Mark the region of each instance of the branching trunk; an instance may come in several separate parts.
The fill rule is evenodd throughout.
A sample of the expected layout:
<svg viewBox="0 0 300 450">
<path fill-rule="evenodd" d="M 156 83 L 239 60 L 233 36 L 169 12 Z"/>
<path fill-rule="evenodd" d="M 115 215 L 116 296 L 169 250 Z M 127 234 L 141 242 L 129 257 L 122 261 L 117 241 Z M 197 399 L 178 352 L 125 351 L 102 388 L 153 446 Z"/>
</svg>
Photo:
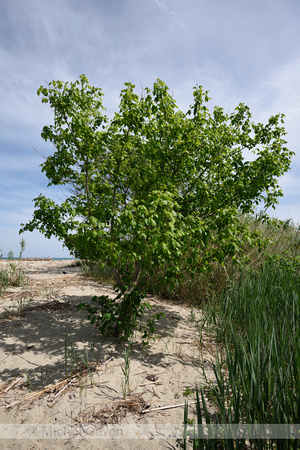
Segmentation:
<svg viewBox="0 0 300 450">
<path fill-rule="evenodd" d="M 127 289 L 122 279 L 119 271 L 117 267 L 115 267 L 111 270 L 113 270 L 113 275 L 118 286 L 123 295 L 123 296 L 130 295 L 134 289 L 137 285 L 138 284 L 141 273 L 141 264 L 136 262 L 135 267 L 135 271 L 132 278 L 133 278 L 133 282 L 131 284 Z"/>
</svg>

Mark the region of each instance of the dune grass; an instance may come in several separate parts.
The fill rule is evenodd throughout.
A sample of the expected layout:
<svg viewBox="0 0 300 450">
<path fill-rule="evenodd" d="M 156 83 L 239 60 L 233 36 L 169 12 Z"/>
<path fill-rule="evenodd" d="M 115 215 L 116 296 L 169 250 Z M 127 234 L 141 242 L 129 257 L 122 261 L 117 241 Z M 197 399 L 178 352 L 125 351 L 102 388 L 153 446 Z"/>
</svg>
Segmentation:
<svg viewBox="0 0 300 450">
<path fill-rule="evenodd" d="M 12 261 L 11 260 L 7 266 L 0 269 L 0 298 L 4 296 L 8 287 L 12 286 L 13 287 L 17 287 L 21 286 L 25 278 L 25 275 L 20 265 Z"/>
<path fill-rule="evenodd" d="M 217 411 L 217 422 L 223 424 L 300 424 L 300 416 L 300 267 L 299 262 L 280 258 L 270 258 L 257 270 L 252 269 L 238 281 L 233 283 L 216 301 L 211 303 L 207 320 L 210 331 L 220 345 L 213 367 L 217 384 L 208 383 L 206 387 L 201 386 L 197 412 L 199 424 L 205 419 L 208 424 L 211 419 L 207 411 L 206 397 L 210 399 Z M 299 442 L 295 439 L 278 440 L 274 439 L 266 440 L 250 440 L 251 448 L 265 449 L 278 448 L 283 449 L 298 448 Z M 246 448 L 245 440 L 227 440 L 222 441 L 208 440 L 194 440 L 194 448 L 231 448 Z"/>
</svg>

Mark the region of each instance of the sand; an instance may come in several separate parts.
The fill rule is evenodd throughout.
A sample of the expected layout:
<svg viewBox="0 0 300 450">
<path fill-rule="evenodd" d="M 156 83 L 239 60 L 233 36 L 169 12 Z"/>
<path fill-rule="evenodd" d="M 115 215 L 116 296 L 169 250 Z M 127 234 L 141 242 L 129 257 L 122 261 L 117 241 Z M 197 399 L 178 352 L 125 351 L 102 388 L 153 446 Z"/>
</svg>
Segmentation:
<svg viewBox="0 0 300 450">
<path fill-rule="evenodd" d="M 124 345 L 100 336 L 95 326 L 91 325 L 86 317 L 86 310 L 76 310 L 76 305 L 90 300 L 92 296 L 104 294 L 113 295 L 112 285 L 103 285 L 83 277 L 78 266 L 70 261 L 38 260 L 19 261 L 18 263 L 26 275 L 23 287 L 9 288 L 0 300 L 0 423 L 1 449 L 78 449 L 84 446 L 90 449 L 138 449 L 179 448 L 183 429 L 184 403 L 189 400 L 189 419 L 196 419 L 194 386 L 203 386 L 214 379 L 211 363 L 214 352 L 214 342 L 203 331 L 201 347 L 198 328 L 193 320 L 190 308 L 151 297 L 146 300 L 153 306 L 152 312 L 163 312 L 166 316 L 157 323 L 156 339 L 146 349 L 142 347 L 139 331 L 134 334 L 131 345 L 129 388 L 125 382 L 125 370 Z M 0 260 L 0 270 L 11 262 Z M 197 320 L 201 317 L 201 312 L 193 310 Z"/>
</svg>

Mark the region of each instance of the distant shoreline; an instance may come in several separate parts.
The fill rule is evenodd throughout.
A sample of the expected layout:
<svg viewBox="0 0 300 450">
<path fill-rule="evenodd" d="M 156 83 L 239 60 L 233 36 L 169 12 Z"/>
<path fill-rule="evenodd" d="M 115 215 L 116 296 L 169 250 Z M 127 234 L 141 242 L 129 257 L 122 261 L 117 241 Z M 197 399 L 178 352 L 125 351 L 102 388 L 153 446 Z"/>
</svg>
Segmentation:
<svg viewBox="0 0 300 450">
<path fill-rule="evenodd" d="M 49 257 L 27 257 L 21 258 L 15 257 L 13 258 L 3 257 L 0 259 L 5 260 L 11 260 L 30 261 L 57 261 L 72 260 L 76 260 L 76 258 L 70 257 L 61 258 Z"/>
</svg>

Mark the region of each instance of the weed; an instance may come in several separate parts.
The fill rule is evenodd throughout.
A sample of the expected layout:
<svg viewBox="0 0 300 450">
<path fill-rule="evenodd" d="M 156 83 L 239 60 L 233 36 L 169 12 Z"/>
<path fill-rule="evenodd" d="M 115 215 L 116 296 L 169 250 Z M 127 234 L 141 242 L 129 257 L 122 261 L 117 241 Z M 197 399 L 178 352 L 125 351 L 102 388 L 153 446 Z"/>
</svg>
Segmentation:
<svg viewBox="0 0 300 450">
<path fill-rule="evenodd" d="M 194 390 L 189 387 L 186 387 L 184 393 L 182 394 L 186 397 L 187 397 L 194 394 Z"/>
<path fill-rule="evenodd" d="M 46 385 L 47 383 L 48 371 L 47 367 L 45 370 L 42 366 L 41 371 L 41 386 L 44 388 Z"/>
<path fill-rule="evenodd" d="M 21 259 L 26 247 L 26 244 L 24 239 L 22 238 L 20 242 L 20 246 L 19 259 Z"/>
<path fill-rule="evenodd" d="M 9 286 L 16 287 L 20 287 L 24 281 L 25 277 L 25 275 L 21 267 L 15 263 L 11 261 L 10 261 L 7 266 L 8 267 L 2 268 L 0 270 L 0 296 L 4 296 L 6 291 Z"/>
<path fill-rule="evenodd" d="M 26 370 L 26 374 L 27 386 L 29 390 L 35 390 L 37 388 L 36 383 L 35 373 L 28 370 L 27 372 Z"/>
<path fill-rule="evenodd" d="M 83 275 L 86 277 L 94 279 L 102 283 L 105 282 L 113 285 L 114 281 L 111 268 L 110 269 L 107 265 L 94 262 L 84 261 L 85 262 L 82 261 L 78 263 L 81 265 Z"/>
</svg>

